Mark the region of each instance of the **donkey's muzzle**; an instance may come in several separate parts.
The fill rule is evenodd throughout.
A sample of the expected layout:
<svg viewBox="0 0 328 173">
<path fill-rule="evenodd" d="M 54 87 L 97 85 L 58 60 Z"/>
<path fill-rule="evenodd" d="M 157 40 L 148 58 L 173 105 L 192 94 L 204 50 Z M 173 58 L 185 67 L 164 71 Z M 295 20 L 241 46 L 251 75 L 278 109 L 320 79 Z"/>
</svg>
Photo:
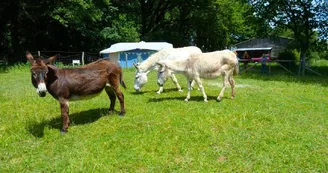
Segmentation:
<svg viewBox="0 0 328 173">
<path fill-rule="evenodd" d="M 41 97 L 45 97 L 46 96 L 46 92 L 38 92 L 38 95 Z"/>
<path fill-rule="evenodd" d="M 139 86 L 135 85 L 134 87 L 135 91 L 139 92 L 141 90 Z"/>
<path fill-rule="evenodd" d="M 41 84 L 38 84 L 37 92 L 40 97 L 45 97 L 46 96 L 47 88 L 46 90 L 46 85 L 43 83 L 39 83 Z"/>
</svg>

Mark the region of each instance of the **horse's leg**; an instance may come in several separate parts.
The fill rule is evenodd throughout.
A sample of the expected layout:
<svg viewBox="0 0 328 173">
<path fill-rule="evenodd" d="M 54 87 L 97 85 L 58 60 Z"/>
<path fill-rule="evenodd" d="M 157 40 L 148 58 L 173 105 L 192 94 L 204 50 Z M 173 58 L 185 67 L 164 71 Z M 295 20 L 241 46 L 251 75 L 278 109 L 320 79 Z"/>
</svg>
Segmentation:
<svg viewBox="0 0 328 173">
<path fill-rule="evenodd" d="M 224 95 L 225 90 L 227 87 L 229 80 L 229 74 L 228 76 L 225 72 L 223 78 L 223 86 L 219 95 L 217 98 L 218 102 L 219 100 L 219 103 Z"/>
<path fill-rule="evenodd" d="M 229 82 L 231 86 L 232 90 L 232 97 L 230 98 L 234 99 L 235 95 L 235 82 L 233 78 L 233 77 L 232 73 L 229 77 Z"/>
<path fill-rule="evenodd" d="M 179 84 L 177 80 L 177 79 L 174 74 L 171 74 L 171 79 L 176 86 L 179 92 L 182 92 L 181 86 Z"/>
<path fill-rule="evenodd" d="M 200 78 L 198 77 L 194 79 L 195 81 L 198 85 L 198 86 L 202 93 L 204 100 L 204 102 L 208 102 L 206 93 L 205 92 L 205 91 Z"/>
<path fill-rule="evenodd" d="M 112 87 L 110 86 L 106 86 L 105 89 L 106 92 L 109 97 L 110 101 L 109 113 L 112 113 L 114 110 L 116 98 L 116 96 Z"/>
<path fill-rule="evenodd" d="M 190 98 L 191 84 L 192 81 L 188 79 L 187 78 L 188 91 L 187 96 L 185 100 L 187 102 Z"/>
<path fill-rule="evenodd" d="M 68 116 L 69 112 L 69 101 L 66 99 L 59 99 L 61 111 L 61 113 L 63 124 L 61 131 L 61 134 L 63 134 L 67 132 L 68 130 L 68 128 L 70 121 Z"/>
</svg>

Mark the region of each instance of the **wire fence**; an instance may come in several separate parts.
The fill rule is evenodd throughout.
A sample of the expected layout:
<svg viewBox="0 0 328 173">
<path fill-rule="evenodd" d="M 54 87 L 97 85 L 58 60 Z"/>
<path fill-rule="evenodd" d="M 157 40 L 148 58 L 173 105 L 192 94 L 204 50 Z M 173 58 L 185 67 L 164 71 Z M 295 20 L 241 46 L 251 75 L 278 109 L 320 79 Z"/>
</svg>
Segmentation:
<svg viewBox="0 0 328 173">
<path fill-rule="evenodd" d="M 77 52 L 57 51 L 32 51 L 31 53 L 33 56 L 38 55 L 45 59 L 55 55 L 59 54 L 59 56 L 56 60 L 55 63 L 61 63 L 64 65 L 83 65 L 97 60 L 101 58 L 100 57 L 99 53 L 87 52 Z M 13 54 L 9 56 L 1 59 L 1 62 L 5 62 L 7 65 L 11 65 L 19 63 L 26 63 L 27 61 L 25 55 L 26 54 Z"/>
</svg>

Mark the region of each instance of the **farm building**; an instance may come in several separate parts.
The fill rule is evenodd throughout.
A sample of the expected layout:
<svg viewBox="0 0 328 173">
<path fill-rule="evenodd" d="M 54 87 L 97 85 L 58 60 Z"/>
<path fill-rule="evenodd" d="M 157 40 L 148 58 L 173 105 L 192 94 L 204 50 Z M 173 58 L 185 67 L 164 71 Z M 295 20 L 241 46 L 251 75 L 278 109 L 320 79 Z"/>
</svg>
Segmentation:
<svg viewBox="0 0 328 173">
<path fill-rule="evenodd" d="M 289 44 L 291 40 L 291 39 L 283 37 L 277 37 L 275 38 L 256 38 L 252 39 L 239 43 L 235 44 L 232 48 L 232 50 L 236 51 L 238 53 L 238 57 L 242 59 L 248 59 L 259 58 L 264 54 L 269 54 L 270 58 L 277 58 L 280 52 L 286 48 Z"/>
<path fill-rule="evenodd" d="M 105 49 L 99 52 L 103 55 L 103 58 L 108 58 L 112 61 L 118 64 L 122 67 L 124 68 L 133 67 L 133 63 L 136 63 L 141 62 L 146 59 L 152 54 L 162 49 L 167 48 L 173 48 L 172 44 L 164 42 L 146 42 L 140 41 L 142 42 L 136 42 L 118 43 L 111 45 L 110 48 Z"/>
</svg>

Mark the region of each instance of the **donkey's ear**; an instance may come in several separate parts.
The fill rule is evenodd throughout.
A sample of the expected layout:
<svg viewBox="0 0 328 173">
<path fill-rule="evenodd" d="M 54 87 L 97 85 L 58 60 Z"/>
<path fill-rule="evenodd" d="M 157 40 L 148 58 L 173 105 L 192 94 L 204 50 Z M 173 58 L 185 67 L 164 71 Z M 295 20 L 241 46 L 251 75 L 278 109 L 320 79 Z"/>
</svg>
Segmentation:
<svg viewBox="0 0 328 173">
<path fill-rule="evenodd" d="M 35 62 L 34 61 L 34 59 L 31 53 L 27 50 L 26 53 L 26 57 L 27 59 L 30 63 L 32 66 Z"/>
<path fill-rule="evenodd" d="M 55 55 L 43 61 L 47 64 L 51 64 L 61 55 L 58 54 L 56 55 Z"/>
<path fill-rule="evenodd" d="M 150 70 L 146 72 L 146 74 L 147 76 L 150 72 Z"/>
<path fill-rule="evenodd" d="M 133 63 L 134 67 L 138 70 L 139 70 L 139 68 L 137 64 L 135 63 Z"/>
<path fill-rule="evenodd" d="M 155 63 L 161 67 L 165 67 L 165 63 L 163 62 L 157 62 Z"/>
<path fill-rule="evenodd" d="M 58 68 L 54 65 L 49 64 L 48 66 L 47 64 L 48 70 L 48 79 L 50 77 L 51 78 L 55 78 L 56 79 L 57 78 L 57 74 Z"/>
</svg>

